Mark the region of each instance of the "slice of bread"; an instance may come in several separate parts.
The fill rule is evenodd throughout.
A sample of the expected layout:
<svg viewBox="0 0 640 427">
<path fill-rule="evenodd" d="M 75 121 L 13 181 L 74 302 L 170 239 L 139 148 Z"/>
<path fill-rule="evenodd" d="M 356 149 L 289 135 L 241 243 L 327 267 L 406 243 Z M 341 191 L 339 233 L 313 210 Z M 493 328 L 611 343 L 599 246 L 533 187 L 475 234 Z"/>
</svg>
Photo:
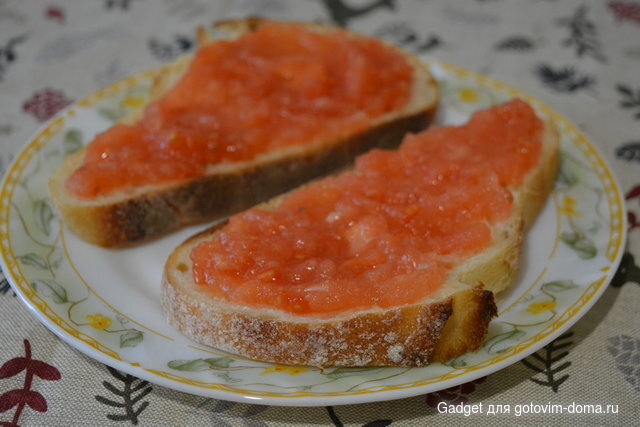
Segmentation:
<svg viewBox="0 0 640 427">
<path fill-rule="evenodd" d="M 481 252 L 456 265 L 449 273 L 441 287 L 422 301 L 388 309 L 375 308 L 362 311 L 343 312 L 333 316 L 299 316 L 274 309 L 250 307 L 230 302 L 213 296 L 194 281 L 190 251 L 200 242 L 214 237 L 224 224 L 217 225 L 187 240 L 173 252 L 166 263 L 162 285 L 162 306 L 170 324 L 197 342 L 255 359 L 277 363 L 319 366 L 423 366 L 433 362 L 448 360 L 469 351 L 477 350 L 483 341 L 489 322 L 497 313 L 493 295 L 507 286 L 513 280 L 518 268 L 524 230 L 535 219 L 554 183 L 558 159 L 558 137 L 553 125 L 546 123 L 543 133 L 543 146 L 537 164 L 527 172 L 520 187 L 512 189 L 514 200 L 508 219 L 492 226 L 492 242 Z M 267 209 L 277 206 L 282 196 L 260 206 Z"/>
<path fill-rule="evenodd" d="M 348 133 L 331 141 L 316 141 L 262 154 L 250 161 L 208 165 L 205 176 L 166 184 L 148 185 L 124 190 L 87 200 L 76 197 L 65 188 L 65 182 L 83 162 L 85 150 L 80 150 L 67 158 L 51 179 L 49 184 L 51 196 L 66 225 L 84 240 L 105 247 L 127 246 L 161 235 L 185 225 L 221 218 L 291 189 L 309 180 L 348 165 L 354 157 L 374 147 L 394 147 L 400 142 L 404 134 L 421 130 L 430 124 L 436 110 L 438 98 L 437 84 L 425 66 L 415 58 L 395 47 L 388 46 L 406 57 L 413 70 L 413 82 L 409 102 L 401 109 L 374 119 L 366 130 L 355 133 Z M 266 21 L 259 19 L 247 19 L 221 22 L 216 26 L 232 38 L 258 28 Z M 181 76 L 180 72 L 157 76 L 151 94 L 151 100 L 159 99 Z M 304 24 L 317 32 L 345 31 L 333 27 L 314 24 Z M 215 43 L 206 31 L 202 30 L 198 33 L 199 43 Z M 185 70 L 189 60 L 183 57 L 173 70 Z M 140 112 L 123 120 L 128 123 L 134 122 L 140 117 Z M 349 37 L 362 37 L 350 32 Z"/>
</svg>

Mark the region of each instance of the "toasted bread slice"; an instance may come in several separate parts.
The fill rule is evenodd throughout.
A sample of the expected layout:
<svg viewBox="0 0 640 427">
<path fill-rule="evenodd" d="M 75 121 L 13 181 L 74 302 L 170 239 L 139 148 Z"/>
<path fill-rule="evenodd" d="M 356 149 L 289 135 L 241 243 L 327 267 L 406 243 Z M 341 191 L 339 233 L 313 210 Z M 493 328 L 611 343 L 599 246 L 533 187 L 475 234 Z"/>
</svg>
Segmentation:
<svg viewBox="0 0 640 427">
<path fill-rule="evenodd" d="M 49 186 L 54 203 L 68 227 L 86 241 L 105 247 L 127 246 L 161 235 L 185 225 L 223 217 L 293 188 L 309 180 L 345 166 L 357 155 L 374 147 L 395 147 L 406 133 L 423 129 L 432 121 L 438 101 L 438 86 L 427 69 L 415 58 L 401 51 L 413 69 L 413 82 L 409 101 L 401 110 L 388 113 L 373 120 L 366 130 L 355 133 L 348 133 L 331 141 L 312 141 L 308 144 L 290 147 L 262 154 L 250 161 L 208 165 L 205 176 L 168 184 L 146 185 L 87 200 L 76 197 L 65 188 L 65 182 L 83 162 L 85 150 L 80 150 L 67 158 L 51 179 Z M 219 22 L 218 27 L 230 37 L 236 37 L 260 27 L 265 21 L 260 18 Z M 151 100 L 159 99 L 181 76 L 180 72 L 157 76 L 151 94 Z M 307 23 L 309 28 L 319 32 L 339 31 L 333 27 Z M 199 43 L 215 43 L 206 31 L 202 30 L 198 33 Z M 182 58 L 174 69 L 185 70 L 189 58 Z M 123 120 L 128 123 L 136 122 L 139 113 Z M 362 37 L 351 33 L 351 37 Z"/>
<path fill-rule="evenodd" d="M 553 125 L 546 123 L 543 133 L 543 145 L 537 165 L 528 171 L 520 187 L 512 189 L 514 200 L 508 219 L 492 226 L 492 242 L 481 252 L 456 265 L 448 274 L 443 285 L 436 292 L 419 302 L 396 307 L 345 312 L 330 316 L 299 316 L 275 309 L 244 306 L 215 297 L 196 283 L 193 277 L 190 251 L 200 242 L 213 238 L 225 224 L 217 225 L 187 240 L 173 252 L 166 263 L 162 285 L 162 306 L 170 324 L 195 341 L 233 353 L 269 362 L 318 366 L 423 366 L 433 362 L 448 360 L 469 351 L 477 350 L 483 341 L 490 321 L 497 313 L 493 294 L 504 289 L 513 280 L 518 268 L 524 231 L 536 217 L 554 183 L 557 164 L 558 137 Z M 268 210 L 279 203 L 280 197 L 260 206 Z"/>
</svg>

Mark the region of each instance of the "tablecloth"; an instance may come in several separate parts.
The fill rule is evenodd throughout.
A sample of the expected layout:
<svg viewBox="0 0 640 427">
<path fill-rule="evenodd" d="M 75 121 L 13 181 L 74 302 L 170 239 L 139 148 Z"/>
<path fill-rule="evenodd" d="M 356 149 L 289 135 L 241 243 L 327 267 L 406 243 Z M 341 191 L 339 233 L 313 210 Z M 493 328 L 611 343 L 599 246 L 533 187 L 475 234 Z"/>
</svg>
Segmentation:
<svg viewBox="0 0 640 427">
<path fill-rule="evenodd" d="M 224 18 L 252 16 L 327 22 L 383 38 L 423 57 L 446 61 L 486 74 L 526 91 L 567 117 L 586 133 L 610 163 L 619 180 L 626 199 L 629 235 L 622 263 L 611 284 L 591 310 L 567 332 L 531 356 L 489 376 L 439 392 L 392 401 L 328 407 L 278 407 L 229 402 L 187 394 L 149 383 L 101 364 L 70 347 L 39 323 L 3 279 L 0 288 L 0 418 L 2 425 L 245 425 L 249 426 L 294 425 L 528 425 L 638 425 L 640 417 L 640 225 L 640 1 L 545 0 L 267 0 L 263 1 L 149 0 L 0 0 L 0 174 L 39 126 L 66 105 L 128 75 L 163 64 L 194 48 L 194 28 Z M 603 405 L 609 413 L 543 413 L 542 407 L 553 402 L 568 406 Z M 443 413 L 440 403 L 484 406 L 474 414 Z M 24 375 L 16 373 L 28 354 L 37 373 L 27 388 Z M 16 404 L 15 392 L 25 387 L 36 395 L 28 406 Z M 511 405 L 509 413 L 494 410 L 500 405 Z M 138 390 L 134 402 L 123 390 Z"/>
</svg>

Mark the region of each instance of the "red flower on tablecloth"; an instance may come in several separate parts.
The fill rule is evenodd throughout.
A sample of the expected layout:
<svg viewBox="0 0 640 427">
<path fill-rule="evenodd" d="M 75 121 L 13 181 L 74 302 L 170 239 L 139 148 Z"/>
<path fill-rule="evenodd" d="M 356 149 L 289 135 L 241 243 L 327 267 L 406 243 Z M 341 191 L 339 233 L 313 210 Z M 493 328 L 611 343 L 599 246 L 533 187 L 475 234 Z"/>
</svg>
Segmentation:
<svg viewBox="0 0 640 427">
<path fill-rule="evenodd" d="M 56 6 L 51 6 L 46 9 L 45 14 L 46 18 L 51 20 L 58 21 L 62 25 L 65 21 L 65 14 L 64 9 L 61 8 Z"/>
<path fill-rule="evenodd" d="M 426 403 L 433 408 L 437 408 L 438 404 L 442 402 L 446 402 L 450 404 L 456 405 L 461 403 L 466 404 L 469 402 L 468 395 L 474 392 L 477 384 L 483 383 L 488 378 L 485 376 L 469 382 L 467 383 L 452 387 L 436 392 L 430 393 L 426 395 Z"/>
<path fill-rule="evenodd" d="M 22 388 L 8 391 L 0 395 L 0 412 L 5 412 L 14 407 L 17 407 L 11 422 L 0 422 L 1 426 L 16 426 L 23 410 L 27 406 L 36 411 L 41 412 L 47 411 L 47 405 L 46 400 L 43 395 L 38 392 L 30 389 L 35 375 L 44 380 L 56 381 L 61 378 L 59 370 L 53 366 L 41 361 L 32 359 L 31 354 L 31 346 L 29 341 L 24 339 L 25 357 L 17 357 L 9 360 L 0 367 L 0 379 L 12 377 L 25 371 L 24 383 Z"/>
<path fill-rule="evenodd" d="M 73 101 L 68 98 L 59 90 L 49 88 L 45 88 L 34 93 L 31 98 L 25 101 L 22 107 L 23 111 L 31 115 L 40 121 L 46 121 L 62 109 L 71 103 Z"/>
<path fill-rule="evenodd" d="M 640 227 L 640 215 L 635 212 L 631 210 L 631 206 L 635 206 L 630 203 L 628 205 L 627 217 L 628 219 L 628 227 L 629 231 L 634 229 Z M 634 205 L 640 205 L 640 184 L 633 186 L 633 188 L 625 195 L 625 199 L 628 201 L 635 199 L 637 199 L 637 203 Z"/>
<path fill-rule="evenodd" d="M 636 24 L 640 24 L 640 4 L 634 2 L 612 1 L 608 3 L 609 10 L 610 9 L 617 20 L 621 22 L 625 20 L 629 20 L 635 22 Z"/>
</svg>

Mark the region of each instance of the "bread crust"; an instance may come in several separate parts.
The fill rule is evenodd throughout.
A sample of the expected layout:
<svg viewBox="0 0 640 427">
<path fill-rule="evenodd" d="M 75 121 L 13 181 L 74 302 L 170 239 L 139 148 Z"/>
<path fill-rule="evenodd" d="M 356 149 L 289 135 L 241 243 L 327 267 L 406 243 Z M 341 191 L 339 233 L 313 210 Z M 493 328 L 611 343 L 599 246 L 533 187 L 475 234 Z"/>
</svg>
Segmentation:
<svg viewBox="0 0 640 427">
<path fill-rule="evenodd" d="M 559 160 L 559 135 L 557 129 L 553 123 L 546 121 L 542 136 L 543 144 L 539 159 L 537 164 L 525 178 L 520 188 L 514 191 L 515 201 L 520 207 L 523 217 L 524 229 L 527 230 L 532 226 L 545 203 L 548 196 L 553 189 L 555 183 Z"/>
<path fill-rule="evenodd" d="M 454 285 L 450 289 L 461 289 L 426 302 L 389 309 L 347 313 L 331 318 L 312 318 L 290 315 L 271 309 L 246 307 L 217 299 L 206 290 L 194 284 L 191 277 L 190 249 L 199 242 L 212 237 L 224 224 L 220 224 L 191 238 L 170 256 L 165 269 L 162 284 L 162 306 L 169 323 L 183 334 L 200 343 L 255 359 L 277 363 L 323 367 L 336 366 L 424 366 L 430 363 L 447 360 L 454 356 L 478 349 L 485 335 L 490 319 L 496 315 L 496 308 L 492 293 L 479 287 L 463 288 Z"/>
<path fill-rule="evenodd" d="M 50 193 L 54 203 L 68 227 L 86 241 L 104 247 L 122 247 L 140 243 L 165 234 L 183 226 L 221 218 L 296 187 L 305 182 L 346 166 L 358 155 L 374 147 L 391 148 L 398 145 L 406 133 L 420 131 L 431 123 L 436 112 L 438 93 L 437 84 L 425 67 L 407 54 L 403 53 L 414 67 L 414 88 L 424 93 L 417 94 L 404 111 L 386 115 L 366 130 L 330 141 L 320 141 L 305 147 L 295 147 L 276 153 L 268 153 L 250 162 L 237 163 L 228 167 L 214 168 L 203 177 L 166 184 L 149 186 L 116 195 L 98 197 L 89 201 L 78 199 L 68 192 L 64 185 L 69 176 L 81 165 L 85 150 L 81 150 L 68 157 L 49 182 Z M 266 21 L 256 18 L 220 22 L 216 26 L 232 36 L 238 36 L 247 31 L 253 31 Z M 176 76 L 161 75 L 155 82 L 150 99 L 157 99 L 176 81 Z M 307 24 L 311 27 L 324 31 L 331 31 L 333 27 L 316 24 Z M 206 36 L 199 34 L 199 39 L 206 42 Z M 135 115 L 125 120 L 129 122 L 136 119 Z"/>
<path fill-rule="evenodd" d="M 339 366 L 425 366 L 433 362 L 444 361 L 479 348 L 486 333 L 490 320 L 498 313 L 493 294 L 480 285 L 472 286 L 456 281 L 446 283 L 426 301 L 384 310 L 376 309 L 340 314 L 336 317 L 312 317 L 296 316 L 268 308 L 247 307 L 219 299 L 194 282 L 189 254 L 192 248 L 202 241 L 210 239 L 227 223 L 222 222 L 189 238 L 172 253 L 165 266 L 161 288 L 162 307 L 169 324 L 194 341 L 229 352 L 260 360 L 283 364 L 308 365 L 320 367 Z M 495 256 L 501 256 L 504 247 L 511 247 L 512 240 L 520 238 L 520 233 L 504 233 L 507 242 L 497 242 Z M 481 255 L 475 262 L 479 271 L 492 267 L 494 258 Z M 277 205 L 280 198 L 269 205 Z"/>
<path fill-rule="evenodd" d="M 342 313 L 334 317 L 312 317 L 296 316 L 273 309 L 243 306 L 219 299 L 194 282 L 189 252 L 201 241 L 211 239 L 225 224 L 221 223 L 188 239 L 173 252 L 166 263 L 161 287 L 163 310 L 170 324 L 188 337 L 200 343 L 259 360 L 287 364 L 301 364 L 321 367 L 336 366 L 424 366 L 433 362 L 445 361 L 481 347 L 490 321 L 498 312 L 493 296 L 512 282 L 518 270 L 524 231 L 537 216 L 554 184 L 558 155 L 558 135 L 553 125 L 546 121 L 543 133 L 543 147 L 537 164 L 525 177 L 520 188 L 513 189 L 514 200 L 510 217 L 493 228 L 491 245 L 453 269 L 440 289 L 424 301 L 394 308 Z M 260 206 L 270 208 L 278 205 L 282 196 Z"/>
</svg>

